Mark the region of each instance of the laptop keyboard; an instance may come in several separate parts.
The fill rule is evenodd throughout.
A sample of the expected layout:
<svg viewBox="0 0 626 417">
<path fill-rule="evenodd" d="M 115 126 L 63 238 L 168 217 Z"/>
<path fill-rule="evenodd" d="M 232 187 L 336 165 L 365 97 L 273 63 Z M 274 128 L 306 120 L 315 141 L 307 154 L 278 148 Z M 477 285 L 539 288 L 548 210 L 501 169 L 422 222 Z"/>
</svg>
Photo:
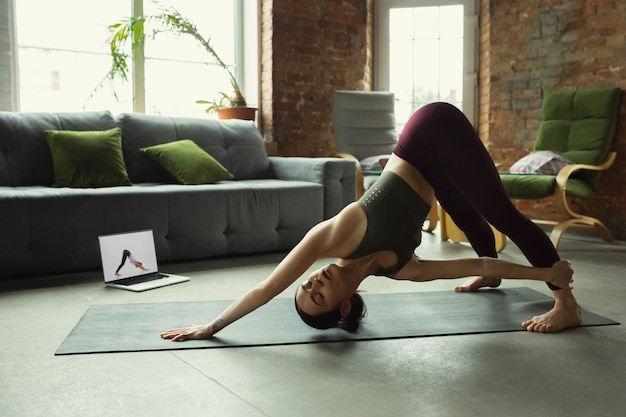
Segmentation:
<svg viewBox="0 0 626 417">
<path fill-rule="evenodd" d="M 134 277 L 124 279 L 116 281 L 115 283 L 121 285 L 128 286 L 133 285 L 158 279 L 167 277 L 168 276 L 160 273 L 153 273 L 155 274 L 150 274 Z"/>
</svg>

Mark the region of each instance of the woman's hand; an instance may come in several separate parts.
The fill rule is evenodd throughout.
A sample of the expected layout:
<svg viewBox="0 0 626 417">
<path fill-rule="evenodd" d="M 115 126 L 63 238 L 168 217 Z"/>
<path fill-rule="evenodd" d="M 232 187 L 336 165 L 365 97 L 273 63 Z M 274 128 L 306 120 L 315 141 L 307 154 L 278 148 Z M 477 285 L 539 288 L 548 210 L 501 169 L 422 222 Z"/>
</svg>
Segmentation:
<svg viewBox="0 0 626 417">
<path fill-rule="evenodd" d="M 206 339 L 211 338 L 213 334 L 211 325 L 192 325 L 192 326 L 181 328 L 168 330 L 162 333 L 161 336 L 164 339 L 170 339 L 174 342 L 189 340 L 193 340 Z"/>
<path fill-rule="evenodd" d="M 558 287 L 566 289 L 570 289 L 574 288 L 570 285 L 573 281 L 573 269 L 572 269 L 569 261 L 564 260 L 560 260 L 553 264 L 550 272 L 553 277 L 548 281 Z"/>
</svg>

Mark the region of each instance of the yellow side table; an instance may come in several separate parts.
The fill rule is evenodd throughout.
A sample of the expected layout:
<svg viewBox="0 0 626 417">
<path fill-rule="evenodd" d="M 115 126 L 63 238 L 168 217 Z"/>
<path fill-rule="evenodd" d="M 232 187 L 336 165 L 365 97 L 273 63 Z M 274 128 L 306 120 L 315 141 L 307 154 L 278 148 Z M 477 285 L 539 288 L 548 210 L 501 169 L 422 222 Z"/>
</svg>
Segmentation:
<svg viewBox="0 0 626 417">
<path fill-rule="evenodd" d="M 439 221 L 439 225 L 442 241 L 449 240 L 456 243 L 463 242 L 469 242 L 466 236 L 442 207 L 438 205 Z M 496 249 L 497 253 L 501 251 L 506 247 L 507 239 L 506 235 L 505 235 L 490 225 L 494 234 Z"/>
</svg>

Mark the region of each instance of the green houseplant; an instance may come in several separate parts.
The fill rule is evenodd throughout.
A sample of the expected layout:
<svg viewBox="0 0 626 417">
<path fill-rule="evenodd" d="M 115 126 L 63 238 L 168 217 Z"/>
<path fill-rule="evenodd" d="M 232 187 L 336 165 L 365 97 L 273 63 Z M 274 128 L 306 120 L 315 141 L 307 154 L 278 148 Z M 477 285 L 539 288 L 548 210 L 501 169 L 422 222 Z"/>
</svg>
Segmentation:
<svg viewBox="0 0 626 417">
<path fill-rule="evenodd" d="M 174 7 L 165 7 L 156 0 L 152 2 L 157 5 L 159 10 L 156 14 L 125 18 L 109 25 L 110 36 L 109 41 L 111 61 L 111 67 L 105 79 L 113 80 L 118 77 L 128 82 L 129 64 L 130 57 L 138 48 L 142 48 L 146 38 L 155 38 L 164 32 L 178 36 L 188 36 L 196 40 L 208 54 L 212 61 L 227 72 L 232 89 L 232 94 L 221 92 L 219 99 L 205 100 L 197 100 L 196 103 L 207 105 L 204 111 L 209 112 L 217 111 L 220 118 L 241 118 L 254 120 L 256 109 L 248 107 L 236 78 L 228 65 L 222 60 L 212 44 L 211 39 L 202 36 L 193 22 L 180 14 Z M 228 111 L 238 113 L 234 116 L 224 116 Z"/>
</svg>

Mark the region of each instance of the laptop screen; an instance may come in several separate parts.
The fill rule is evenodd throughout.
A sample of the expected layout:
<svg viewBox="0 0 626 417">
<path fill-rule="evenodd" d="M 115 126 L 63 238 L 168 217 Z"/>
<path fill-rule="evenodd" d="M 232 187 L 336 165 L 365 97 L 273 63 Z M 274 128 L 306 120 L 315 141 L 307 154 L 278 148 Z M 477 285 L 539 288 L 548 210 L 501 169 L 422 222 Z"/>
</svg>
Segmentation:
<svg viewBox="0 0 626 417">
<path fill-rule="evenodd" d="M 134 232 L 99 236 L 99 241 L 105 282 L 109 282 L 145 274 L 158 272 L 158 268 L 153 234 L 152 230 L 146 230 Z"/>
</svg>

